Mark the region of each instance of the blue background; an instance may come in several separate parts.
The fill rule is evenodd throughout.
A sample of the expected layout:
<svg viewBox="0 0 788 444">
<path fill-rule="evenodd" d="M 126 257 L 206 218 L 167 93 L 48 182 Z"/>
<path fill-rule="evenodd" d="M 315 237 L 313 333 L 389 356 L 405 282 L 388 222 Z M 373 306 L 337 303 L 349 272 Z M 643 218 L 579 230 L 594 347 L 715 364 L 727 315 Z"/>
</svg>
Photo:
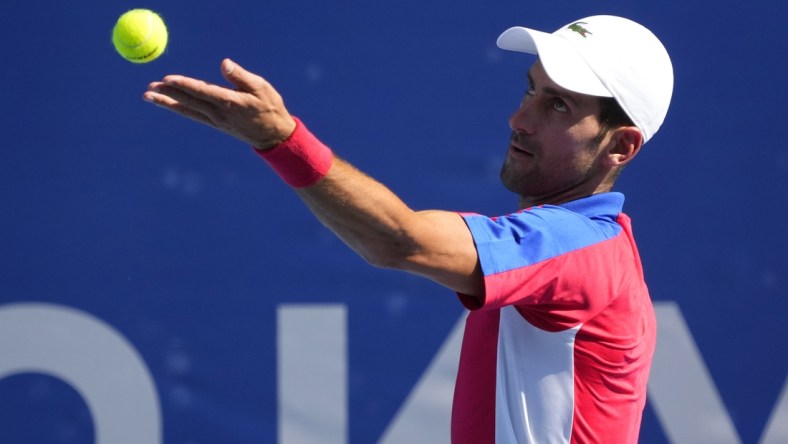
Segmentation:
<svg viewBox="0 0 788 444">
<path fill-rule="evenodd" d="M 559 2 L 411 0 L 384 2 L 372 0 L 292 1 L 208 0 L 67 2 L 6 0 L 0 7 L 0 39 L 3 43 L 0 174 L 0 303 L 34 301 L 64 304 L 91 313 L 115 327 L 141 352 L 155 379 L 163 410 L 165 442 L 276 442 L 275 314 L 278 303 L 339 302 L 348 306 L 350 441 L 360 443 L 377 440 L 463 310 L 450 291 L 416 277 L 369 267 L 316 222 L 289 189 L 244 144 L 143 102 L 146 83 L 175 72 L 223 83 L 218 64 L 226 56 L 265 76 L 283 94 L 289 109 L 342 156 L 391 187 L 411 206 L 504 214 L 516 208 L 516 197 L 503 189 L 497 177 L 508 139 L 507 118 L 519 103 L 532 57 L 496 50 L 495 39 L 506 27 L 522 25 L 551 31 L 577 18 L 602 13 L 626 16 L 646 25 L 660 37 L 672 56 L 677 81 L 667 123 L 622 176 L 617 188 L 625 193 L 654 300 L 677 300 L 743 442 L 757 443 L 785 380 L 788 361 L 783 338 L 788 309 L 785 195 L 788 184 L 788 150 L 785 146 L 786 5 L 778 1 L 563 1 Z M 94 431 L 85 404 L 69 386 L 45 375 L 18 375 L 0 381 L 0 442 L 89 442 Z M 148 65 L 131 65 L 115 53 L 109 36 L 119 14 L 137 6 L 161 12 L 171 32 L 166 55 Z M 645 413 L 641 443 L 667 442 L 650 406 Z"/>
</svg>

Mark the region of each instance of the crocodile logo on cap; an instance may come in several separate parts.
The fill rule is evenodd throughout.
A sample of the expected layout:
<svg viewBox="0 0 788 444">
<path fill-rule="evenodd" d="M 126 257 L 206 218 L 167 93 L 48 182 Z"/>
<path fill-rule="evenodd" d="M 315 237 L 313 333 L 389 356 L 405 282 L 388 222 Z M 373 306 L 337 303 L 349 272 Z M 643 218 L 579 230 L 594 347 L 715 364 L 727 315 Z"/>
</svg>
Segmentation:
<svg viewBox="0 0 788 444">
<path fill-rule="evenodd" d="M 577 22 L 568 26 L 568 30 L 569 29 L 579 34 L 583 37 L 586 38 L 588 34 L 593 34 L 581 25 L 588 24 L 584 22 Z"/>
</svg>

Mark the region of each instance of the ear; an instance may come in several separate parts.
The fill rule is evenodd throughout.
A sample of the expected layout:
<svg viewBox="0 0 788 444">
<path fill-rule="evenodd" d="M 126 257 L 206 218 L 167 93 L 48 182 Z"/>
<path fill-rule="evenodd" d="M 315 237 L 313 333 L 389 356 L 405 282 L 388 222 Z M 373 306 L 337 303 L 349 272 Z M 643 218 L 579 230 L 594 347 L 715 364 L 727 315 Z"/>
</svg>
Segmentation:
<svg viewBox="0 0 788 444">
<path fill-rule="evenodd" d="M 617 129 L 613 132 L 610 143 L 610 149 L 608 153 L 607 159 L 609 166 L 614 168 L 626 165 L 629 162 L 638 154 L 643 143 L 643 137 L 641 132 L 637 127 L 631 126 L 625 126 Z"/>
</svg>

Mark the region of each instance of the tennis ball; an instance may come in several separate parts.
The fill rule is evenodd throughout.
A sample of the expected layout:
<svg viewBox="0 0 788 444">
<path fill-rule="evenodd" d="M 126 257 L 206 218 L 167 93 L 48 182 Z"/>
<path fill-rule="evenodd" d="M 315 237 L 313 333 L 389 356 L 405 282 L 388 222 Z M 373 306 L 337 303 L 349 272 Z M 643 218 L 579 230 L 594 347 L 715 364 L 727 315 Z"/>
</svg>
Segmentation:
<svg viewBox="0 0 788 444">
<path fill-rule="evenodd" d="M 159 57 L 165 50 L 168 40 L 168 31 L 161 17 L 156 13 L 147 9 L 133 9 L 120 16 L 113 30 L 112 41 L 118 53 L 127 60 L 134 63 L 147 63 Z"/>
</svg>

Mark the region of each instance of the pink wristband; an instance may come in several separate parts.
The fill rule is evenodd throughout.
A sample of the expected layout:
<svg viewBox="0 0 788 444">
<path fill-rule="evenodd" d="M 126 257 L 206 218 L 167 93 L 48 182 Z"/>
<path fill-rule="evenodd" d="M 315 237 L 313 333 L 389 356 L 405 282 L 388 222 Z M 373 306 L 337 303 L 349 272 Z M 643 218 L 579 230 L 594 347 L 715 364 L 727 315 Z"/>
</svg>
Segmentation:
<svg viewBox="0 0 788 444">
<path fill-rule="evenodd" d="M 333 154 L 331 150 L 313 135 L 299 119 L 294 117 L 296 127 L 292 135 L 282 143 L 268 150 L 260 150 L 255 148 L 255 152 L 267 162 L 288 185 L 297 188 L 307 187 L 317 183 L 327 174 L 333 162 Z"/>
</svg>

